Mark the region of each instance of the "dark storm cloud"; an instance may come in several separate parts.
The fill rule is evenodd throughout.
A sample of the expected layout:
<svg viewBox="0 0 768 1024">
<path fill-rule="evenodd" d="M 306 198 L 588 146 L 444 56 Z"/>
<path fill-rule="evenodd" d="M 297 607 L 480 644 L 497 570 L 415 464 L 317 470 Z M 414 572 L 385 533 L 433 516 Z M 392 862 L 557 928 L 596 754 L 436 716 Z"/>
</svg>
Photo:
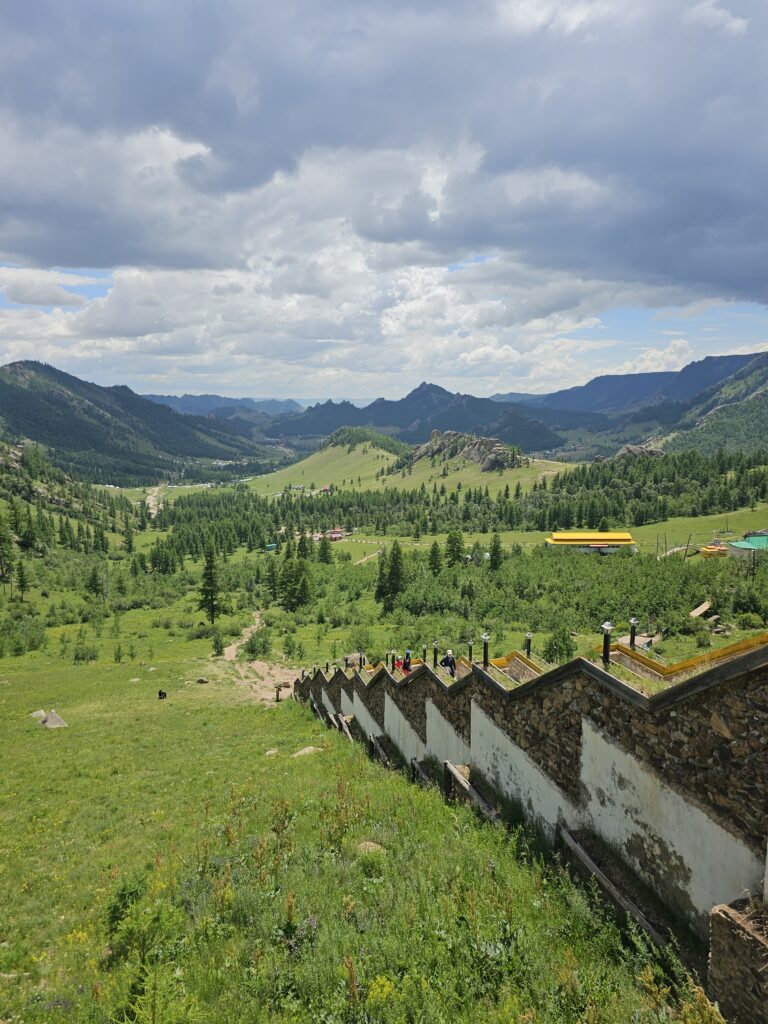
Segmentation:
<svg viewBox="0 0 768 1024">
<path fill-rule="evenodd" d="M 194 306 L 201 336 L 223 329 L 206 322 L 224 294 L 243 323 L 264 325 L 265 336 L 293 337 L 302 354 L 309 338 L 338 336 L 365 348 L 424 324 L 457 322 L 459 334 L 494 324 L 525 332 L 524 316 L 558 316 L 571 327 L 603 301 L 638 305 L 703 298 L 767 301 L 764 267 L 768 256 L 768 134 L 763 130 L 768 83 L 765 58 L 768 12 L 762 0 L 483 0 L 479 2 L 247 2 L 243 0 L 137 0 L 129 5 L 92 0 L 0 0 L 0 261 L 20 267 L 124 267 L 144 271 L 69 325 L 78 337 L 118 337 L 126 304 L 140 288 L 169 307 L 162 327 L 169 349 L 195 333 Z M 476 252 L 494 256 L 493 269 L 441 277 L 439 270 Z M 153 318 L 134 315 L 127 335 L 153 334 Z M 499 336 L 483 343 L 509 353 L 526 340 Z M 210 286 L 204 274 L 231 274 Z"/>
</svg>

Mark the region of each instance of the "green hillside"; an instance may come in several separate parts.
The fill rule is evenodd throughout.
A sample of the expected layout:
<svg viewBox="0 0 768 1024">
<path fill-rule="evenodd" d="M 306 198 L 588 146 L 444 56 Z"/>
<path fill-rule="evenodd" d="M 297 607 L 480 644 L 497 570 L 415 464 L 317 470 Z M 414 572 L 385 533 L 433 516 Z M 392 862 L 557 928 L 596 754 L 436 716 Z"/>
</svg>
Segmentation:
<svg viewBox="0 0 768 1024">
<path fill-rule="evenodd" d="M 213 462 L 255 461 L 261 464 L 277 461 L 275 451 L 254 445 L 253 441 L 221 421 L 182 415 L 167 407 L 142 398 L 123 386 L 105 388 L 82 380 L 41 363 L 29 361 L 10 364 L 0 368 L 0 429 L 9 439 L 26 438 L 47 446 L 52 460 L 63 469 L 99 483 L 137 484 L 184 475 L 193 464 L 197 478 L 215 474 Z"/>
<path fill-rule="evenodd" d="M 519 481 L 524 489 L 545 476 L 550 476 L 568 467 L 563 463 L 537 459 L 530 459 L 530 465 L 501 471 L 483 472 L 478 464 L 459 456 L 432 464 L 430 458 L 422 458 L 408 468 L 386 475 L 376 475 L 396 463 L 396 457 L 369 444 L 328 447 L 284 469 L 248 480 L 248 486 L 259 494 L 272 495 L 292 487 L 303 487 L 308 491 L 332 485 L 338 488 L 373 490 L 391 487 L 410 490 L 424 485 L 430 489 L 435 485 L 454 490 L 459 482 L 464 487 L 488 486 L 490 494 L 496 494 L 508 485 L 513 489 Z"/>
<path fill-rule="evenodd" d="M 754 396 L 715 409 L 702 418 L 693 429 L 674 433 L 664 446 L 667 451 L 682 451 L 694 448 L 705 454 L 714 454 L 719 448 L 752 452 L 762 448 L 768 435 L 768 392 L 762 391 Z"/>
</svg>

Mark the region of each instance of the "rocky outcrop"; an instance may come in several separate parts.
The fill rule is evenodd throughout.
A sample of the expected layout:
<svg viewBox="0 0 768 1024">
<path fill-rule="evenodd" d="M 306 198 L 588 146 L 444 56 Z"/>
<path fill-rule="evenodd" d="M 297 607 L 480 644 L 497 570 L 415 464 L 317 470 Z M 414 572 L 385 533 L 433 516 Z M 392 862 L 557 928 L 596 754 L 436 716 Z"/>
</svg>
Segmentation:
<svg viewBox="0 0 768 1024">
<path fill-rule="evenodd" d="M 613 459 L 644 457 L 659 457 L 665 454 L 661 449 L 643 445 L 626 444 L 620 448 L 613 457 Z"/>
<path fill-rule="evenodd" d="M 462 457 L 481 466 L 482 471 L 488 472 L 493 470 L 520 466 L 521 454 L 519 450 L 503 443 L 497 438 L 491 438 L 452 431 L 441 432 L 435 429 L 429 441 L 417 448 L 414 453 L 414 461 L 424 458 L 432 458 L 440 455 L 445 458 Z"/>
</svg>

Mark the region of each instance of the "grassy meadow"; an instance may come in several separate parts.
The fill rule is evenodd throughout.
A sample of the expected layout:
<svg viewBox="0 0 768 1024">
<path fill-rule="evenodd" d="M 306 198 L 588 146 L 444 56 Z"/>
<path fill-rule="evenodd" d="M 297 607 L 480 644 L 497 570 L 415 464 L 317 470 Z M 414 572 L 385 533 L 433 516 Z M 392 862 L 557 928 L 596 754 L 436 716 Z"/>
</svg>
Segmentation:
<svg viewBox="0 0 768 1024">
<path fill-rule="evenodd" d="M 530 466 L 484 474 L 477 464 L 458 457 L 438 462 L 433 467 L 429 459 L 421 459 L 409 470 L 377 478 L 377 473 L 397 460 L 393 454 L 365 444 L 357 444 L 350 452 L 347 445 L 324 448 L 287 467 L 245 480 L 249 488 L 259 495 L 276 495 L 292 487 L 304 487 L 307 492 L 332 485 L 342 489 L 373 490 L 389 487 L 407 489 L 444 484 L 449 491 L 461 482 L 462 487 L 488 486 L 490 493 L 494 495 L 509 485 L 512 490 L 519 481 L 525 491 L 534 483 L 567 467 L 564 463 L 532 458 Z M 162 485 L 158 491 L 163 501 L 173 501 L 181 495 L 194 493 L 205 489 L 206 485 Z M 148 489 L 135 488 L 122 491 L 135 502 L 144 497 Z"/>
<path fill-rule="evenodd" d="M 437 792 L 415 789 L 404 777 L 368 763 L 362 749 L 329 732 L 294 702 L 258 705 L 224 668 L 214 672 L 205 648 L 171 637 L 144 669 L 101 661 L 75 667 L 44 651 L 2 663 L 0 675 L 0 747 L 5 755 L 0 852 L 0 1020 L 24 1022 L 399 1022 L 616 1022 L 699 1022 L 720 1020 L 670 959 L 663 975 L 656 955 L 638 936 L 621 937 L 588 890 L 575 886 L 524 830 L 504 831 L 479 824 L 468 809 L 445 806 Z M 52 706 L 67 720 L 69 728 L 48 732 L 29 717 L 31 711 Z M 156 700 L 159 686 L 169 692 L 167 701 Z"/>
</svg>

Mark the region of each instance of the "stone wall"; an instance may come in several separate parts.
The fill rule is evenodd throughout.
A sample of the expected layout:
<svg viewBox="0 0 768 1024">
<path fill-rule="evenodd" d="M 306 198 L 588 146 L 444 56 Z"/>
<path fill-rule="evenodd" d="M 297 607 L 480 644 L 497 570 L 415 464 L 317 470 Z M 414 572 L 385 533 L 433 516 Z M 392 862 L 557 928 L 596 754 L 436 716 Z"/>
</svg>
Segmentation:
<svg viewBox="0 0 768 1024">
<path fill-rule="evenodd" d="M 338 712 L 351 703 L 363 712 L 368 729 L 396 731 L 408 754 L 453 759 L 460 750 L 523 807 L 540 828 L 553 834 L 561 822 L 573 828 L 588 828 L 605 838 L 699 933 L 705 933 L 712 904 L 730 902 L 745 891 L 756 892 L 763 881 L 768 814 L 768 649 L 751 652 L 649 698 L 582 658 L 507 690 L 477 664 L 460 680 L 447 683 L 428 666 L 420 665 L 405 679 L 393 677 L 384 666 L 376 672 L 337 672 L 327 680 L 321 671 L 295 685 L 300 697 L 310 692 L 319 704 L 323 690 Z"/>
<path fill-rule="evenodd" d="M 768 1024 L 768 936 L 763 928 L 748 918 L 748 901 L 740 901 L 732 905 L 714 907 L 710 917 L 710 954 L 708 978 L 709 995 L 718 1005 L 725 1018 L 733 1024 Z"/>
</svg>

